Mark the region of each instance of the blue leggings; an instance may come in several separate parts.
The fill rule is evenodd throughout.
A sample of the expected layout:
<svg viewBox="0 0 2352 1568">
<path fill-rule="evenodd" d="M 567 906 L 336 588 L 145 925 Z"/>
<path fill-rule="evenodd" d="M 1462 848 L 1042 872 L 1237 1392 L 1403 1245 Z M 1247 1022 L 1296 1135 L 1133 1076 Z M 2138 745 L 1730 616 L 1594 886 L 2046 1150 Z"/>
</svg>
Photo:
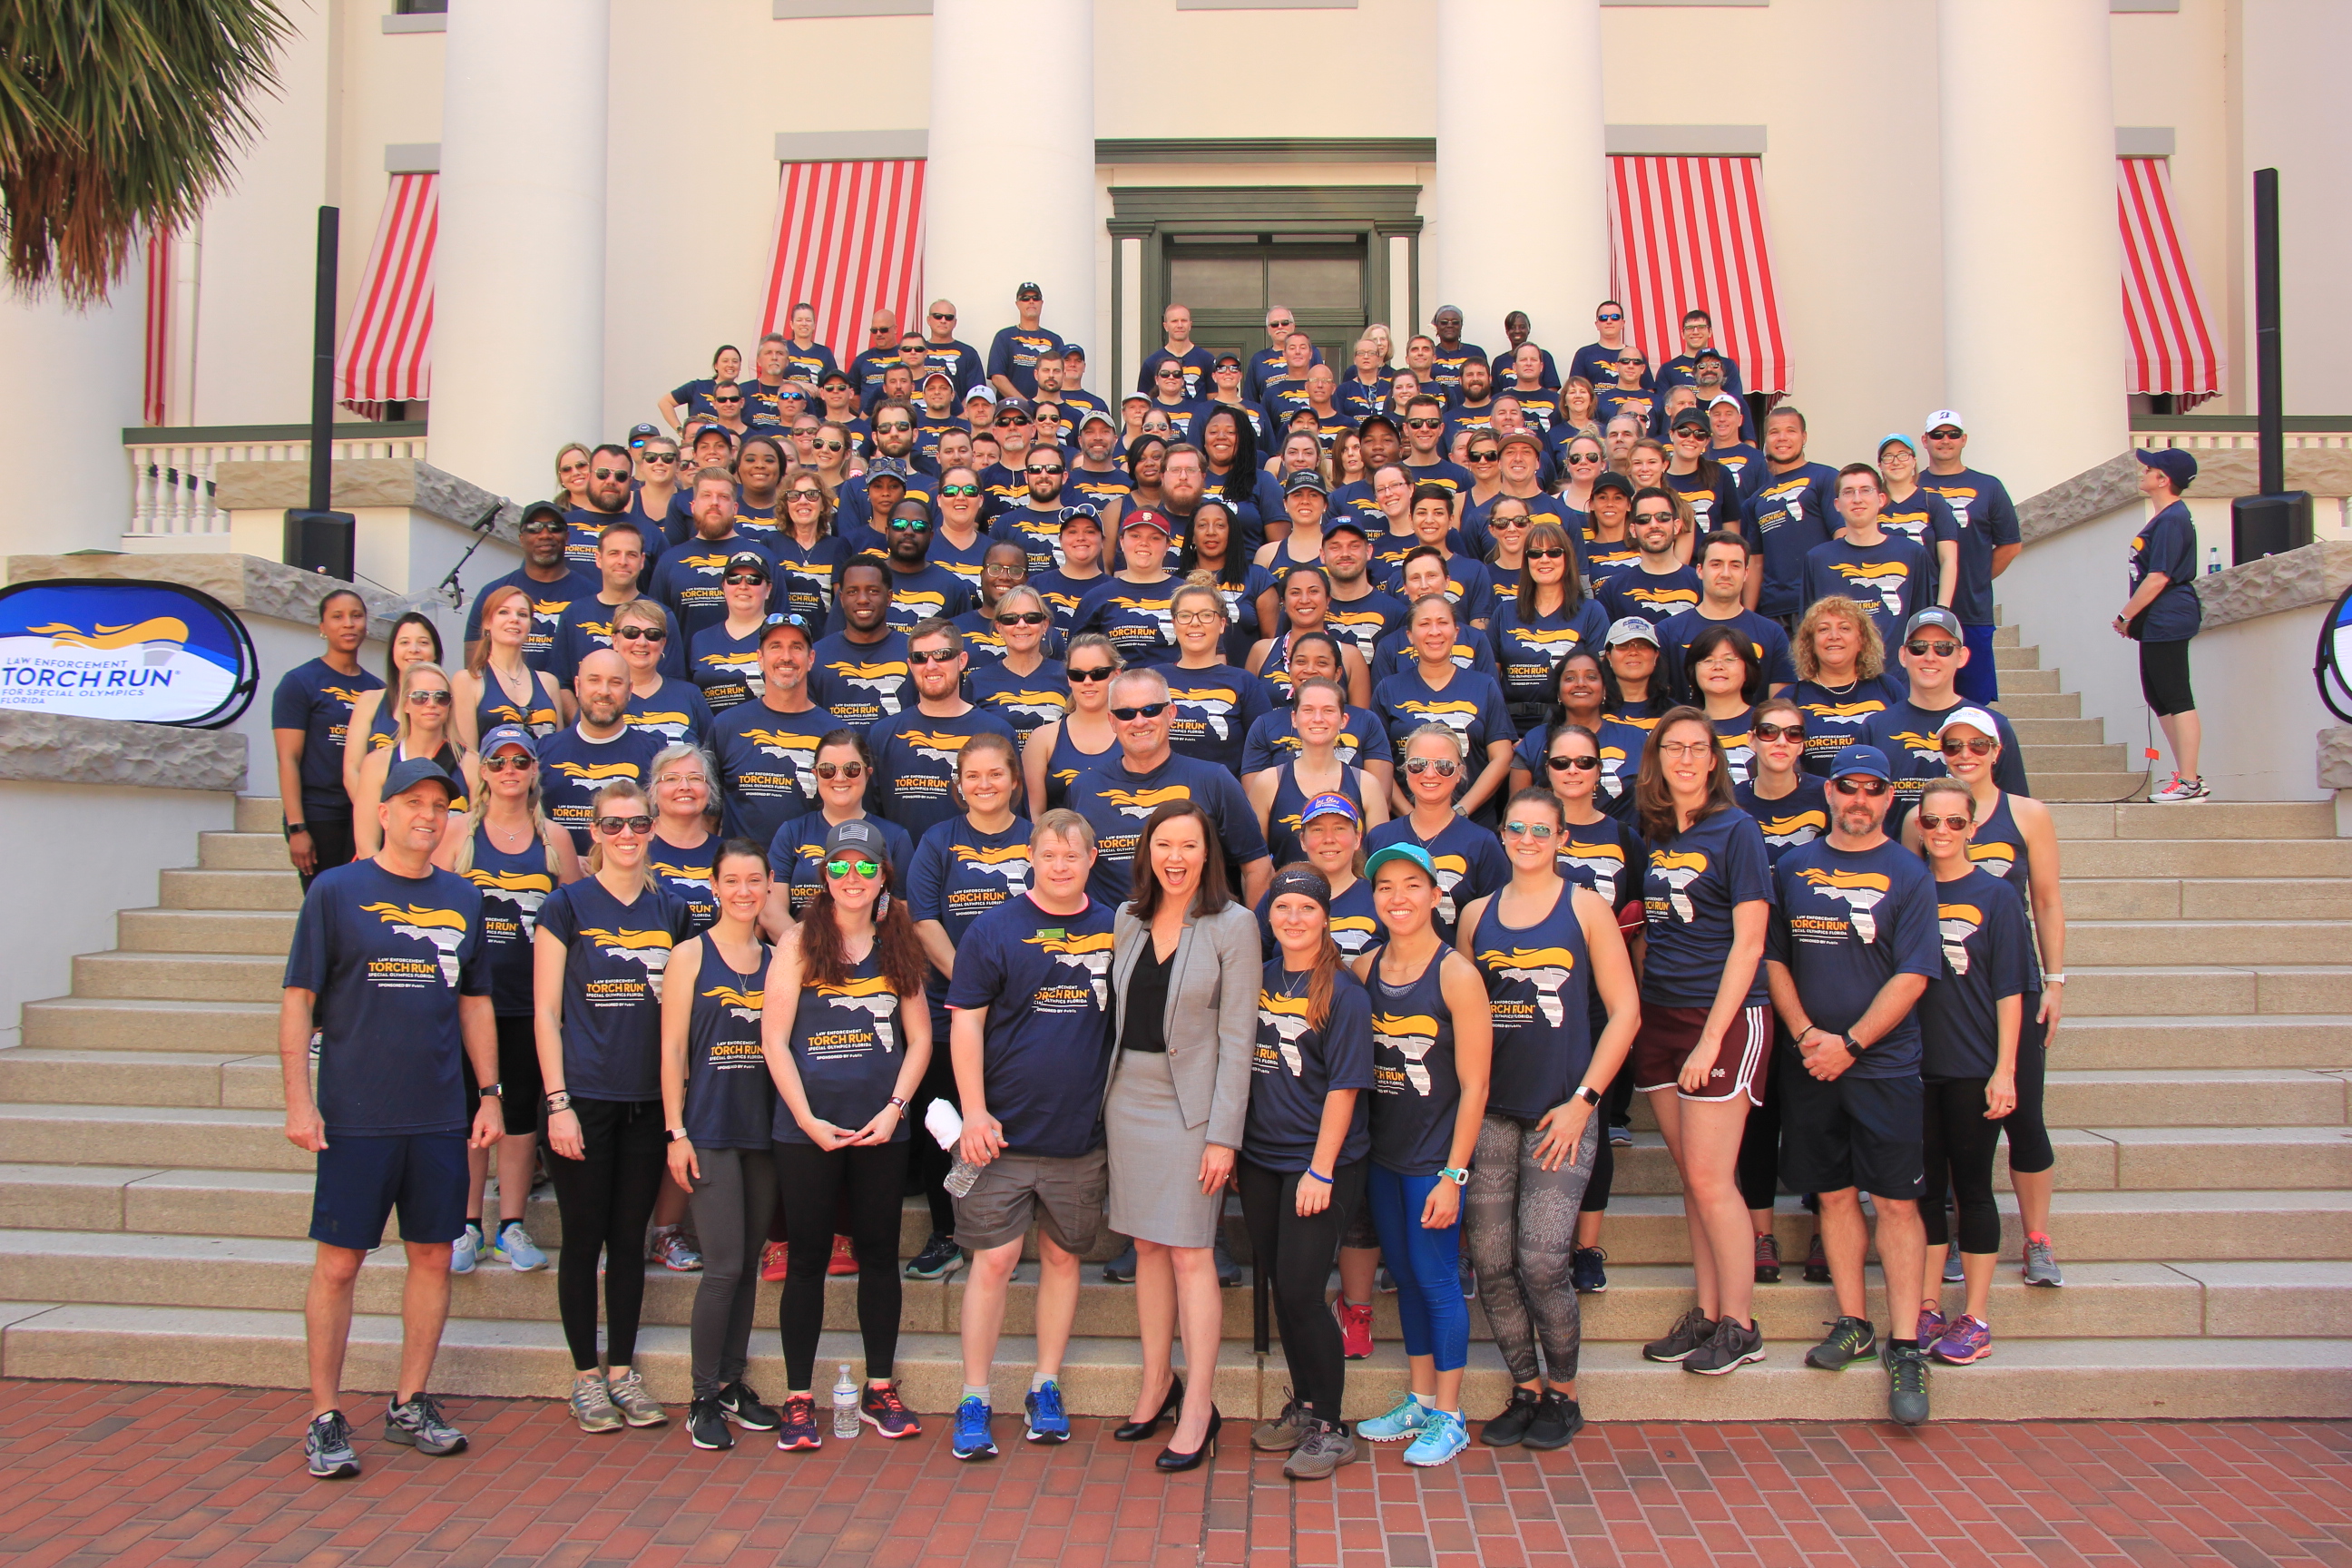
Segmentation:
<svg viewBox="0 0 2352 1568">
<path fill-rule="evenodd" d="M 1466 1365 L 1469 1318 L 1459 1279 L 1461 1224 L 1436 1230 L 1425 1228 L 1420 1220 L 1427 1196 L 1444 1177 L 1400 1175 L 1374 1163 L 1369 1172 L 1368 1204 L 1381 1243 L 1382 1258 L 1396 1280 L 1402 1337 L 1408 1355 L 1433 1355 L 1438 1372 L 1455 1371 Z"/>
</svg>

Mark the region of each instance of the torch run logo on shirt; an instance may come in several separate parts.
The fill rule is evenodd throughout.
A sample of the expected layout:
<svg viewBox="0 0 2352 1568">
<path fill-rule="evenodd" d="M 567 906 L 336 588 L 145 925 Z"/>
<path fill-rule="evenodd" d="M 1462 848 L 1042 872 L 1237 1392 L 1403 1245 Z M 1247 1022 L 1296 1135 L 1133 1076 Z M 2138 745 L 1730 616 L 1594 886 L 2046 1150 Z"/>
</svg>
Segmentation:
<svg viewBox="0 0 2352 1568">
<path fill-rule="evenodd" d="M 1969 971 L 1969 957 L 1964 942 L 1978 931 L 1981 919 L 1980 911 L 1973 906 L 1962 904 L 1938 904 L 1937 916 L 1943 953 L 1955 976 L 1966 976 Z"/>
<path fill-rule="evenodd" d="M 1874 942 L 1876 931 L 1873 910 L 1892 889 L 1889 878 L 1879 873 L 1839 871 L 1808 868 L 1800 872 L 1801 879 L 1828 897 L 1843 901 L 1848 906 L 1850 921 L 1856 938 L 1865 945 Z"/>
<path fill-rule="evenodd" d="M 245 627 L 231 612 L 203 593 L 164 583 L 70 580 L 24 584 L 0 591 L 0 709 L 219 729 L 239 718 L 252 700 L 257 679 L 257 661 Z"/>
<path fill-rule="evenodd" d="M 442 979 L 453 990 L 458 982 L 460 966 L 457 952 L 467 935 L 466 917 L 454 910 L 394 905 L 387 903 L 362 904 L 361 911 L 373 914 L 401 934 L 425 942 L 434 950 Z"/>
</svg>

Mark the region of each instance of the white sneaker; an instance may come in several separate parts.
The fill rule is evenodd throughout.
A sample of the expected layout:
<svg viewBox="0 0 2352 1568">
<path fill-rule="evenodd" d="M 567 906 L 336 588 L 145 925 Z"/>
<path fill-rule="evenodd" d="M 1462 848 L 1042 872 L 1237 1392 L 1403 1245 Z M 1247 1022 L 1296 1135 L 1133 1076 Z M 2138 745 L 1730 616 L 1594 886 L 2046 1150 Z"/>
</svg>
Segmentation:
<svg viewBox="0 0 2352 1568">
<path fill-rule="evenodd" d="M 2158 804 L 2176 804 L 2203 802 L 2210 799 L 2210 792 L 2201 778 L 2186 779 L 2176 773 L 2166 786 L 2151 795 L 2150 801 Z"/>
<path fill-rule="evenodd" d="M 484 1239 L 481 1230 L 475 1223 L 468 1221 L 461 1237 L 453 1243 L 450 1270 L 453 1274 L 465 1275 L 475 1271 L 484 1248 Z"/>
</svg>

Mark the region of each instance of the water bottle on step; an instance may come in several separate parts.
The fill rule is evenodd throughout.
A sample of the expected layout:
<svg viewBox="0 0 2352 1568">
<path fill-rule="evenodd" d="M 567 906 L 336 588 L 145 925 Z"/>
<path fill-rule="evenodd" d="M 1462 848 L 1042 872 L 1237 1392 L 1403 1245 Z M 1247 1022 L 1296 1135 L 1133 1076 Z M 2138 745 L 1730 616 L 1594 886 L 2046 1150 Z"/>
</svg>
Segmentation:
<svg viewBox="0 0 2352 1568">
<path fill-rule="evenodd" d="M 859 1393 L 847 1363 L 841 1363 L 836 1383 L 832 1391 L 832 1430 L 835 1438 L 854 1439 L 859 1432 Z"/>
</svg>

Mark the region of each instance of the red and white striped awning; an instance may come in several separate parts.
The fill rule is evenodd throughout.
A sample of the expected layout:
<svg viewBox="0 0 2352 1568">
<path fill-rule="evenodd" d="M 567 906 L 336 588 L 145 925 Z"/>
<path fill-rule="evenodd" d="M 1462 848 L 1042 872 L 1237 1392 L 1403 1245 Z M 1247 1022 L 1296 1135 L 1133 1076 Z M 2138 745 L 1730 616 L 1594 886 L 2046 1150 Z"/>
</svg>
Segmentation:
<svg viewBox="0 0 2352 1568">
<path fill-rule="evenodd" d="M 1759 157 L 1617 155 L 1611 157 L 1610 206 L 1613 292 L 1626 309 L 1631 341 L 1644 351 L 1653 368 L 1683 353 L 1679 321 L 1687 309 L 1705 309 L 1713 320 L 1715 343 L 1738 363 L 1744 391 L 1781 392 L 1788 390 L 1788 363 L 1774 289 Z"/>
<path fill-rule="evenodd" d="M 383 417 L 387 404 L 430 398 L 434 250 L 437 222 L 437 175 L 428 173 L 393 174 L 372 249 L 337 352 L 335 381 L 337 399 L 368 417 Z"/>
<path fill-rule="evenodd" d="M 2171 210 L 2168 160 L 2159 157 L 2118 157 L 2117 165 L 2118 208 L 2123 253 L 2122 296 L 2126 338 L 2126 393 L 2204 397 L 2220 393 L 2223 358 L 2201 306 L 2189 256 Z"/>
<path fill-rule="evenodd" d="M 830 347 L 845 369 L 866 346 L 865 330 L 873 310 L 887 307 L 903 326 L 919 325 L 922 280 L 924 159 L 785 163 L 782 170 L 775 230 L 760 319 L 761 332 L 788 331 L 793 304 L 808 301 L 817 310 L 816 341 Z"/>
<path fill-rule="evenodd" d="M 162 426 L 168 422 L 173 335 L 170 310 L 173 281 L 174 237 L 169 233 L 151 232 L 146 242 L 146 275 L 142 419 L 148 426 Z"/>
</svg>

